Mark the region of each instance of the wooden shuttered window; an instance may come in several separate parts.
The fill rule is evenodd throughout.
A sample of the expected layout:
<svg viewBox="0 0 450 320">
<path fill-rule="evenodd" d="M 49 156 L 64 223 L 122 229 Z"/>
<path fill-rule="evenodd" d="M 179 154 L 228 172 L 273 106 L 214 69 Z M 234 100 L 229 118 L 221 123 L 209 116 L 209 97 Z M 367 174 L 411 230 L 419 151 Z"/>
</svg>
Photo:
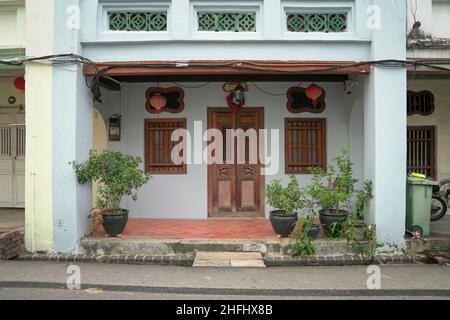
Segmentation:
<svg viewBox="0 0 450 320">
<path fill-rule="evenodd" d="M 285 144 L 286 174 L 306 174 L 310 173 L 310 168 L 315 167 L 323 168 L 325 170 L 327 169 L 326 154 L 326 119 L 316 119 L 297 118 L 293 119 L 285 119 Z"/>
<path fill-rule="evenodd" d="M 153 174 L 187 174 L 187 168 L 186 164 L 175 164 L 172 160 L 172 151 L 174 147 L 180 143 L 180 141 L 171 141 L 172 133 L 179 128 L 186 129 L 186 119 L 147 119 L 145 122 L 145 142 L 146 146 L 145 159 L 145 164 L 146 172 L 149 172 Z"/>
<path fill-rule="evenodd" d="M 407 168 L 408 174 L 412 172 L 420 173 L 432 178 L 436 178 L 436 130 L 434 126 L 409 126 L 407 132 Z"/>
</svg>

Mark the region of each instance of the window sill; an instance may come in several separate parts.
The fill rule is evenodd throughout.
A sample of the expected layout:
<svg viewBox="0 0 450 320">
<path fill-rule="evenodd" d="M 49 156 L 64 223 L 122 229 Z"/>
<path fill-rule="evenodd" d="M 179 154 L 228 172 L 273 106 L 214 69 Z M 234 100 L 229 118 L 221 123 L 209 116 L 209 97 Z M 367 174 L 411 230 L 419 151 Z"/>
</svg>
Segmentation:
<svg viewBox="0 0 450 320">
<path fill-rule="evenodd" d="M 114 37 L 114 39 L 102 39 L 91 41 L 81 41 L 81 44 L 86 45 L 96 45 L 119 44 L 121 43 L 126 44 L 140 44 L 160 42 L 163 43 L 195 43 L 208 42 L 212 43 L 217 42 L 234 42 L 241 43 L 239 42 L 268 43 L 290 43 L 295 42 L 299 43 L 304 42 L 317 42 L 350 43 L 369 44 L 373 40 L 369 39 L 343 38 L 314 38 L 310 37 L 300 38 L 297 37 L 293 38 L 270 39 L 262 38 L 243 38 L 239 39 L 233 38 L 214 38 L 210 37 L 204 38 L 177 39 L 169 37 L 148 38 L 142 39 L 134 39 L 119 37 L 121 38 Z"/>
</svg>

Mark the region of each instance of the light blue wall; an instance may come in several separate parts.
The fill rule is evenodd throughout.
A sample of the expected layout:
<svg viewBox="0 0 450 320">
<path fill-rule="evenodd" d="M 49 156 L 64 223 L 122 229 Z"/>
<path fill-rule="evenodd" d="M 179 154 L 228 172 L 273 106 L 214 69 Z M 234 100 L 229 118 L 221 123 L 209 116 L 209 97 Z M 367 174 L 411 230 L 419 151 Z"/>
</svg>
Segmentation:
<svg viewBox="0 0 450 320">
<path fill-rule="evenodd" d="M 56 251 L 71 252 L 75 250 L 77 241 L 89 232 L 89 221 L 88 217 L 91 207 L 92 195 L 90 186 L 77 184 L 73 170 L 69 164 L 72 160 L 82 161 L 87 159 L 89 151 L 92 146 L 92 123 L 93 119 L 92 98 L 86 84 L 81 65 L 65 65 L 53 67 L 53 151 L 53 201 L 54 223 L 54 247 Z M 71 5 L 79 5 L 78 0 L 56 0 L 55 5 L 55 31 L 54 54 L 71 53 L 80 53 L 78 30 L 71 30 L 67 28 L 67 8 Z"/>
<path fill-rule="evenodd" d="M 280 0 L 216 1 L 191 1 L 187 0 L 165 1 L 148 1 L 144 2 L 123 1 L 80 0 L 82 12 L 81 39 L 83 54 L 94 60 L 100 61 L 203 60 L 227 59 L 294 60 L 360 61 L 369 59 L 371 55 L 371 32 L 367 29 L 366 22 L 368 16 L 367 7 L 373 2 L 369 0 L 303 1 Z M 194 5 L 212 6 L 216 4 L 226 4 L 230 7 L 237 7 L 241 4 L 260 7 L 261 19 L 259 31 L 256 35 L 251 33 L 245 34 L 227 33 L 199 34 L 194 28 Z M 115 33 L 106 31 L 102 5 L 116 4 L 122 7 L 129 7 L 135 3 L 141 3 L 134 8 L 145 8 L 149 5 L 169 5 L 169 23 L 167 32 L 139 33 Z M 284 22 L 285 8 L 312 8 L 316 10 L 332 10 L 337 7 L 350 9 L 349 32 L 340 34 L 307 33 L 287 33 Z"/>
<path fill-rule="evenodd" d="M 363 137 L 361 123 L 363 123 L 363 105 L 355 102 L 363 100 L 362 87 L 350 96 L 345 93 L 343 83 L 319 83 L 326 91 L 326 98 L 327 108 L 323 114 L 304 114 L 298 115 L 288 112 L 286 105 L 287 100 L 285 95 L 279 96 L 273 96 L 262 93 L 249 84 L 250 89 L 246 96 L 247 100 L 247 106 L 264 107 L 265 115 L 265 129 L 280 129 L 280 166 L 279 171 L 275 176 L 266 176 L 266 184 L 275 179 L 281 179 L 287 182 L 288 178 L 285 174 L 284 143 L 284 118 L 304 117 L 327 118 L 327 146 L 328 164 L 339 154 L 340 145 L 350 145 L 350 151 L 355 163 L 355 170 L 358 179 L 362 179 L 363 165 L 362 157 L 358 156 L 362 154 Z M 188 175 L 154 175 L 150 183 L 139 192 L 139 201 L 135 203 L 128 198 L 124 203 L 132 217 L 155 218 L 196 218 L 203 219 L 207 218 L 207 164 L 200 165 L 188 165 Z M 122 123 L 123 133 L 122 142 L 110 142 L 109 148 L 118 150 L 144 158 L 144 119 L 157 117 L 145 111 L 145 91 L 156 84 L 147 83 L 145 84 L 124 84 L 123 89 Z M 166 113 L 160 114 L 161 118 L 175 118 L 186 117 L 188 129 L 193 132 L 194 121 L 203 121 L 203 130 L 207 130 L 207 107 L 226 107 L 225 94 L 222 89 L 222 83 L 212 83 L 200 89 L 185 89 L 185 109 L 183 113 L 173 115 Z M 99 108 L 107 121 L 110 114 L 120 112 L 120 94 L 104 91 L 105 103 Z M 258 82 L 257 86 L 271 93 L 284 93 L 291 87 L 299 83 L 290 83 Z M 298 175 L 299 181 L 303 185 L 309 182 L 309 175 Z M 170 83 L 159 83 L 161 87 L 174 86 Z M 193 86 L 193 82 L 180 85 Z M 355 132 L 352 140 L 349 131 Z M 303 83 L 302 86 L 307 86 L 311 83 Z M 270 150 L 270 143 L 266 149 Z"/>
<path fill-rule="evenodd" d="M 374 199 L 371 203 L 369 221 L 377 225 L 377 237 L 386 244 L 393 244 L 400 246 L 404 244 L 406 189 L 406 126 L 407 120 L 405 104 L 406 100 L 406 68 L 388 68 L 377 65 L 365 80 L 364 102 L 366 111 L 364 124 L 365 132 L 365 177 L 372 180 L 374 184 Z M 397 59 L 404 60 L 406 56 L 406 34 L 405 30 L 406 20 L 406 2 L 400 0 L 394 1 L 374 0 L 374 4 L 381 8 L 382 16 L 380 28 L 373 31 L 372 52 L 372 59 L 376 60 L 387 59 Z"/>
</svg>

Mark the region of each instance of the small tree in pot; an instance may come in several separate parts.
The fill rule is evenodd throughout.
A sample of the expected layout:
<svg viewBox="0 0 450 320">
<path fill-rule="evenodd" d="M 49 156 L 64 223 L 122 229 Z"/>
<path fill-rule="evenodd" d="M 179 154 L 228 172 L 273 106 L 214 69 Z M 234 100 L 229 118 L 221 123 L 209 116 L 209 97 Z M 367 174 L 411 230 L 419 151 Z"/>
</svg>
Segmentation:
<svg viewBox="0 0 450 320">
<path fill-rule="evenodd" d="M 354 186 L 356 181 L 353 177 L 352 164 L 347 154 L 346 149 L 342 148 L 341 155 L 335 159 L 335 165 L 329 166 L 328 171 L 318 168 L 311 168 L 312 178 L 312 182 L 306 188 L 306 192 L 320 209 L 319 213 L 320 221 L 325 227 L 325 231 L 329 235 L 335 231 L 338 224 L 344 222 L 348 215 L 348 208 L 355 191 Z M 334 231 L 330 231 L 332 228 Z"/>
<path fill-rule="evenodd" d="M 316 240 L 320 233 L 320 225 L 315 223 L 315 220 L 317 215 L 315 209 L 315 204 L 311 199 L 307 197 L 307 193 L 304 189 L 302 190 L 303 202 L 302 200 L 303 208 L 301 214 L 301 216 L 304 218 L 298 222 L 302 227 L 302 232 L 308 236 L 311 240 Z"/>
<path fill-rule="evenodd" d="M 137 199 L 137 191 L 150 180 L 150 175 L 143 172 L 138 168 L 142 162 L 140 158 L 122 154 L 123 153 L 107 150 L 99 154 L 91 150 L 89 159 L 85 163 L 80 163 L 75 161 L 71 162 L 76 174 L 79 183 L 84 184 L 94 181 L 98 183 L 98 196 L 96 200 L 96 207 L 92 211 L 93 230 L 101 223 L 109 236 L 116 236 L 122 234 L 128 221 L 128 210 L 120 208 L 121 199 L 125 196 L 131 196 L 135 202 Z"/>
<path fill-rule="evenodd" d="M 288 237 L 292 232 L 298 219 L 298 209 L 302 208 L 303 206 L 302 196 L 297 179 L 294 175 L 289 176 L 290 180 L 286 188 L 283 186 L 280 180 L 274 180 L 271 184 L 266 187 L 265 194 L 267 203 L 276 210 L 270 211 L 270 221 L 275 232 L 282 237 Z"/>
</svg>

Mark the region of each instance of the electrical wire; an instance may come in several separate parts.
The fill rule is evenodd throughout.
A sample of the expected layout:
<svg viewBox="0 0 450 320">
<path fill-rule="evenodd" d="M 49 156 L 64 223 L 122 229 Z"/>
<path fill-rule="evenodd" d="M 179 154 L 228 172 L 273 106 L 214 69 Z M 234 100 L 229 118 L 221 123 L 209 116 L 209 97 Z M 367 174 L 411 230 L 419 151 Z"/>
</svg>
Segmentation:
<svg viewBox="0 0 450 320">
<path fill-rule="evenodd" d="M 282 96 L 286 95 L 286 92 L 280 93 L 272 93 L 265 90 L 257 86 L 254 82 L 250 82 L 252 85 L 254 87 L 259 91 L 268 95 L 275 96 Z"/>
<path fill-rule="evenodd" d="M 21 66 L 27 63 L 48 63 L 56 65 L 69 64 L 79 64 L 91 67 L 94 71 L 92 78 L 85 76 L 86 85 L 92 93 L 93 101 L 101 103 L 101 98 L 100 81 L 108 71 L 119 68 L 172 68 L 176 67 L 183 68 L 222 68 L 227 69 L 232 68 L 237 70 L 266 73 L 295 74 L 297 75 L 323 73 L 334 71 L 342 71 L 348 69 L 366 66 L 375 66 L 389 68 L 406 68 L 412 65 L 417 71 L 417 66 L 441 71 L 450 72 L 450 68 L 442 66 L 450 63 L 450 59 L 428 60 L 398 60 L 392 59 L 368 61 L 361 62 L 345 65 L 340 65 L 324 68 L 315 68 L 303 70 L 286 70 L 286 67 L 278 69 L 276 67 L 277 63 L 272 63 L 272 68 L 266 68 L 261 66 L 255 62 L 245 62 L 233 61 L 225 63 L 208 64 L 192 62 L 189 62 L 180 67 L 177 63 L 165 63 L 153 64 L 145 63 L 125 64 L 115 63 L 99 65 L 86 57 L 74 54 L 59 54 L 57 55 L 49 55 L 38 57 L 18 57 L 14 59 L 0 59 L 0 64 L 12 66 Z M 270 95 L 283 95 L 281 94 L 268 92 L 252 83 L 254 87 L 263 92 Z M 210 83 L 210 82 L 197 86 L 183 86 L 192 89 L 204 87 Z M 178 83 L 172 82 L 178 85 Z"/>
<path fill-rule="evenodd" d="M 170 82 L 180 87 L 187 89 L 196 89 L 204 87 L 210 84 L 212 82 L 207 82 L 203 84 L 196 86 L 194 86 L 182 85 L 176 82 Z"/>
</svg>

